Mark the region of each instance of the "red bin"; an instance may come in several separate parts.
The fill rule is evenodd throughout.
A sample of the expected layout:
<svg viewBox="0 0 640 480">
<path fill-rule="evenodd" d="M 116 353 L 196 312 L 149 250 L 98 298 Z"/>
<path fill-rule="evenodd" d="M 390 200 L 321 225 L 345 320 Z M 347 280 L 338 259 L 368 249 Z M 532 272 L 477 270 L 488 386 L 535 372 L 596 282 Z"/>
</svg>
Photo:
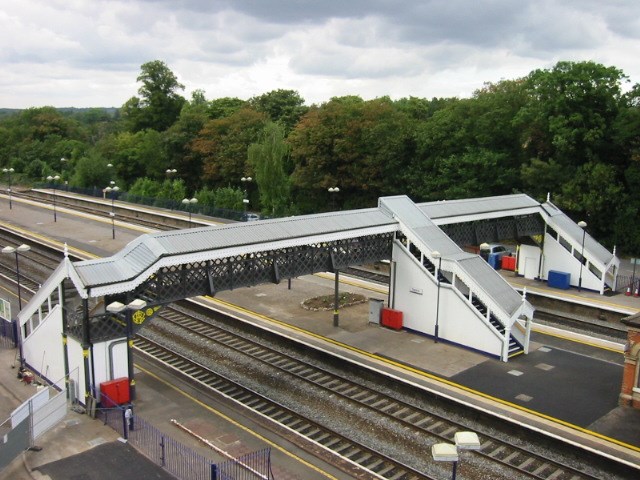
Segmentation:
<svg viewBox="0 0 640 480">
<path fill-rule="evenodd" d="M 130 399 L 129 382 L 127 376 L 109 381 L 100 383 L 101 401 L 102 407 L 109 408 L 118 405 L 129 403 Z"/>
<path fill-rule="evenodd" d="M 516 267 L 516 257 L 510 256 L 502 256 L 501 269 L 515 271 Z"/>
<path fill-rule="evenodd" d="M 403 313 L 404 312 L 388 308 L 383 308 L 381 318 L 381 324 L 386 327 L 397 330 L 401 330 L 403 327 Z"/>
</svg>

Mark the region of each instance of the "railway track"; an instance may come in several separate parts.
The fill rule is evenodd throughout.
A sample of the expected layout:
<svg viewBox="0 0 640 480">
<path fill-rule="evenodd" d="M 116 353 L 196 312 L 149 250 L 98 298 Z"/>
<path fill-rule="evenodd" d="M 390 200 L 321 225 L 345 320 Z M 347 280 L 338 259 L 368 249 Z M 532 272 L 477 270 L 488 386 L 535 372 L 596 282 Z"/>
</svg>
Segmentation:
<svg viewBox="0 0 640 480">
<path fill-rule="evenodd" d="M 300 398 L 292 399 L 292 403 L 302 403 L 313 391 L 313 397 L 324 399 L 322 412 L 311 406 L 306 410 L 314 412 L 314 418 L 324 418 L 338 411 L 351 412 L 353 416 L 348 428 L 365 421 L 359 418 L 366 414 L 375 417 L 380 432 L 371 434 L 370 443 L 383 444 L 386 438 L 395 438 L 394 432 L 402 432 L 402 438 L 412 438 L 412 445 L 407 450 L 416 449 L 415 454 L 420 455 L 431 444 L 444 441 L 452 443 L 455 432 L 469 429 L 486 431 L 480 435 L 481 449 L 465 456 L 466 468 L 481 470 L 492 464 L 490 471 L 501 473 L 491 478 L 508 478 L 570 480 L 601 478 L 600 473 L 590 473 L 588 469 L 557 460 L 551 460 L 548 455 L 540 454 L 490 435 L 491 428 L 465 425 L 450 418 L 402 400 L 392 393 L 384 393 L 388 388 L 381 376 L 376 386 L 370 386 L 320 365 L 315 365 L 307 357 L 283 352 L 255 339 L 226 327 L 197 318 L 175 308 L 166 308 L 160 315 L 161 319 L 182 330 L 182 335 L 172 329 L 171 334 L 187 340 L 181 341 L 180 354 L 159 347 L 157 342 L 144 337 L 136 341 L 136 346 L 148 355 L 154 355 L 184 377 L 209 378 L 214 374 L 204 366 L 185 359 L 187 349 L 200 349 L 205 342 L 210 355 L 218 356 L 221 348 L 245 356 L 252 365 L 261 364 L 262 375 L 268 378 L 277 378 L 293 392 L 300 392 Z M 284 429 L 291 429 L 308 442 L 317 443 L 337 456 L 347 455 L 342 461 L 353 462 L 383 478 L 429 478 L 419 474 L 428 466 L 414 465 L 411 472 L 406 472 L 408 460 L 404 460 L 401 466 L 389 464 L 389 460 L 375 455 L 372 449 L 359 444 L 352 438 L 346 439 L 344 431 L 336 437 L 326 427 L 311 419 L 282 412 L 283 404 L 276 402 L 273 406 L 262 394 L 259 401 L 239 387 L 237 391 L 226 384 L 221 389 L 207 379 L 205 384 L 226 396 L 231 388 L 234 401 L 267 417 Z M 238 362 L 227 358 L 224 363 Z"/>
<path fill-rule="evenodd" d="M 415 407 L 409 403 L 396 402 L 388 403 L 394 400 L 393 395 L 388 395 L 384 398 L 374 396 L 379 394 L 378 389 L 358 390 L 364 386 L 355 384 L 346 387 L 348 379 L 338 376 L 324 378 L 327 374 L 321 369 L 314 378 L 305 378 L 294 370 L 300 368 L 302 372 L 307 368 L 312 368 L 303 361 L 297 366 L 290 367 L 267 362 L 261 359 L 262 364 L 278 372 L 270 375 L 278 377 L 285 376 L 294 378 L 298 381 L 306 383 L 310 387 L 321 389 L 323 398 L 330 398 L 335 397 L 352 404 L 351 409 L 358 410 L 366 410 L 387 421 L 395 421 L 404 432 L 411 431 L 411 438 L 420 437 L 439 438 L 450 442 L 454 432 L 461 427 L 444 420 L 434 418 L 430 420 L 418 410 L 413 410 L 415 418 L 426 419 L 416 425 L 412 421 L 411 414 L 407 415 L 410 419 L 403 417 L 404 413 Z M 539 455 L 535 458 L 522 449 L 508 449 L 509 442 L 499 441 L 494 441 L 490 435 L 482 433 L 482 443 L 481 454 L 470 454 L 474 457 L 480 455 L 488 462 L 500 461 L 502 468 L 508 469 L 511 473 L 503 478 L 552 478 L 561 480 L 565 478 L 579 479 L 584 478 L 604 478 L 597 474 L 593 476 L 588 472 L 577 470 L 573 467 L 559 461 L 544 460 L 544 455 Z M 382 458 L 380 463 L 371 465 L 385 465 L 380 471 L 391 471 L 391 476 L 377 476 L 373 478 L 432 478 L 420 473 L 420 469 L 403 471 L 405 464 L 401 462 L 395 467 L 389 467 Z M 371 453 L 360 450 L 363 454 L 356 453 L 357 448 L 353 447 L 343 451 L 350 453 L 354 456 L 348 455 L 344 461 L 351 466 L 359 465 L 355 459 L 364 458 L 365 462 L 378 450 L 373 448 Z M 56 267 L 61 258 L 60 253 L 56 263 L 52 262 L 55 255 L 51 255 L 45 260 L 46 255 L 37 258 L 38 253 L 34 252 L 33 257 L 29 259 L 29 263 L 35 263 L 41 266 L 45 264 Z M 359 391 L 362 395 L 361 401 L 345 396 L 344 392 L 352 388 L 354 392 Z M 309 437 L 307 441 L 326 451 L 325 446 L 318 442 L 313 437 Z M 15 238 L 4 237 L 7 243 L 18 245 L 23 242 Z M 292 430 L 290 425 L 282 424 L 282 430 Z M 247 349 L 236 350 L 238 354 L 246 355 Z M 248 350 L 256 349 L 258 353 L 264 346 L 259 347 L 255 345 Z M 370 470 L 363 465 L 373 475 L 377 475 L 375 468 Z M 424 458 L 426 451 L 423 447 L 420 453 Z M 188 336 L 192 338 L 195 334 L 193 329 Z M 257 409 L 260 415 L 264 417 L 264 411 Z M 467 429 L 479 430 L 474 427 L 463 427 Z M 618 478 L 614 476 L 606 476 L 610 479 Z M 400 476 L 394 475 L 402 470 Z M 253 363 L 257 357 L 251 357 Z M 283 360 L 284 364 L 292 360 Z M 192 375 L 190 370 L 186 376 Z M 10 261 L 12 256 L 6 256 Z M 308 422 L 314 422 L 307 417 Z M 188 360 L 196 364 L 195 360 Z M 0 241 L 5 241 L 1 236 Z M 179 327 L 183 330 L 187 327 Z M 225 348 L 230 349 L 228 344 Z M 196 333 L 201 336 L 201 332 Z M 175 370 L 175 366 L 170 367 Z"/>
</svg>

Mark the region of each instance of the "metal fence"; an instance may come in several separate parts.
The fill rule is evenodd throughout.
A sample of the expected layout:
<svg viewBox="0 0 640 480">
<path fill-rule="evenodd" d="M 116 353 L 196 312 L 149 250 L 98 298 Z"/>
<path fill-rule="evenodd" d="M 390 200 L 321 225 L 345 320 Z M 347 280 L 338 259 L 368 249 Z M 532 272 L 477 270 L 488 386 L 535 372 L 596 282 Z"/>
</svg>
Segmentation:
<svg viewBox="0 0 640 480">
<path fill-rule="evenodd" d="M 66 417 L 68 405 L 66 391 L 57 389 L 53 387 L 47 387 L 40 390 L 29 399 L 14 410 L 9 418 L 0 425 L 0 434 L 3 438 L 0 442 L 0 471 L 14 460 L 21 452 L 34 445 L 36 440 L 45 433 L 54 427 Z"/>
<path fill-rule="evenodd" d="M 273 479 L 270 458 L 270 448 L 265 449 L 251 453 L 217 465 L 217 475 L 216 479 L 221 480 L 246 479 Z"/>
<path fill-rule="evenodd" d="M 188 212 L 194 215 L 198 214 L 207 216 L 240 221 L 244 219 L 244 212 L 230 209 L 218 208 L 204 204 L 190 204 L 186 205 L 179 201 L 163 198 L 146 197 L 132 194 L 122 191 L 115 197 L 119 200 L 131 203 L 173 210 Z M 65 186 L 62 190 L 105 199 L 105 195 L 102 189 L 96 187 L 90 188 L 85 188 Z M 37 186 L 45 188 L 52 188 L 53 184 L 45 183 Z"/>
<path fill-rule="evenodd" d="M 4 318 L 0 318 L 0 346 L 4 347 L 13 348 L 17 347 L 17 321 L 10 321 Z"/>
<path fill-rule="evenodd" d="M 133 412 L 128 405 L 111 408 L 96 408 L 96 416 L 110 426 L 139 451 L 173 475 L 182 480 L 272 480 L 273 476 L 271 471 L 270 448 L 259 451 L 217 464 L 170 437 Z"/>
<path fill-rule="evenodd" d="M 617 286 L 616 291 L 628 293 L 634 295 L 638 292 L 640 292 L 640 278 L 629 275 L 617 275 Z"/>
</svg>

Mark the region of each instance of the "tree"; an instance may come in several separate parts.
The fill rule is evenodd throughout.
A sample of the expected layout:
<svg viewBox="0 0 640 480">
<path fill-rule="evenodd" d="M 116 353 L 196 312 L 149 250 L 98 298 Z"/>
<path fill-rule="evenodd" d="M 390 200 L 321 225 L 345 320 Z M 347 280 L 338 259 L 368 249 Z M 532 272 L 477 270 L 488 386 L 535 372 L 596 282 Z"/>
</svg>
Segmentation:
<svg viewBox="0 0 640 480">
<path fill-rule="evenodd" d="M 409 117 L 395 107 L 387 97 L 364 102 L 360 97 L 337 97 L 318 107 L 313 107 L 300 121 L 287 139 L 292 147 L 291 156 L 294 167 L 292 182 L 296 190 L 295 203 L 303 211 L 312 211 L 322 208 L 328 208 L 327 189 L 336 186 L 340 188 L 339 202 L 350 209 L 375 205 L 379 196 L 389 194 L 404 193 L 402 177 L 408 164 L 415 153 L 415 146 Z"/>
<path fill-rule="evenodd" d="M 209 121 L 189 145 L 191 154 L 200 156 L 203 166 L 203 179 L 209 186 L 222 187 L 228 185 L 238 184 L 241 177 L 251 173 L 247 158 L 247 150 L 250 144 L 257 140 L 267 120 L 266 115 L 245 107 L 228 117 Z"/>
<path fill-rule="evenodd" d="M 208 104 L 207 112 L 210 119 L 219 119 L 228 117 L 235 113 L 242 108 L 246 106 L 247 102 L 237 98 L 226 97 L 212 100 Z"/>
<path fill-rule="evenodd" d="M 259 142 L 250 145 L 248 151 L 248 159 L 254 170 L 259 191 L 261 208 L 272 216 L 284 215 L 290 203 L 289 180 L 284 170 L 284 160 L 289 151 L 289 146 L 285 143 L 284 134 L 284 127 L 270 121 L 265 127 Z"/>
<path fill-rule="evenodd" d="M 177 78 L 164 62 L 157 60 L 142 65 L 140 74 L 136 79 L 143 84 L 138 91 L 140 97 L 132 97 L 122 106 L 122 114 L 131 131 L 135 132 L 147 129 L 153 129 L 160 132 L 170 127 L 178 117 L 185 102 L 184 98 L 177 93 L 180 90 L 184 90 L 185 86 L 178 82 Z"/>
<path fill-rule="evenodd" d="M 281 123 L 285 129 L 285 133 L 290 132 L 300 119 L 308 110 L 304 105 L 304 99 L 295 90 L 288 90 L 278 89 L 253 98 L 249 100 L 249 104 L 256 110 L 260 112 L 266 113 L 273 122 Z"/>
<path fill-rule="evenodd" d="M 167 163 L 165 169 L 169 168 L 178 170 L 178 177 L 184 180 L 189 190 L 194 190 L 200 187 L 202 183 L 202 156 L 194 155 L 190 148 L 191 144 L 208 121 L 207 108 L 206 103 L 198 103 L 185 104 L 181 112 L 180 116 L 174 124 L 161 135 Z"/>
</svg>

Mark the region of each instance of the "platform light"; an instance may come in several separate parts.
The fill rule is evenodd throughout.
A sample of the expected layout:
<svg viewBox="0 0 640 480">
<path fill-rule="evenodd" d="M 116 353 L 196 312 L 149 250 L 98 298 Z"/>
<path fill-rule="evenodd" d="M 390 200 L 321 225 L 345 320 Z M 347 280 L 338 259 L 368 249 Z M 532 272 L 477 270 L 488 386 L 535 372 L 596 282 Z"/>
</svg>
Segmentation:
<svg viewBox="0 0 640 480">
<path fill-rule="evenodd" d="M 135 400 L 136 395 L 135 384 L 133 360 L 133 312 L 146 308 L 147 302 L 141 299 L 135 299 L 126 305 L 120 302 L 113 302 L 106 306 L 106 310 L 111 313 L 118 313 L 125 312 L 126 322 L 126 338 L 127 348 L 128 370 L 129 386 L 130 400 Z"/>
<path fill-rule="evenodd" d="M 431 451 L 432 457 L 434 461 L 451 462 L 453 463 L 452 472 L 452 480 L 455 480 L 456 478 L 457 463 L 459 459 L 458 451 L 456 445 L 451 444 L 447 443 L 440 443 L 432 445 Z"/>
<path fill-rule="evenodd" d="M 582 283 L 582 270 L 584 262 L 585 262 L 584 257 L 584 248 L 586 231 L 587 223 L 584 221 L 580 221 L 579 223 L 578 221 L 578 226 L 582 229 L 583 233 L 582 238 L 581 259 L 580 260 L 580 271 L 579 276 L 578 289 L 579 293 L 581 291 Z"/>
<path fill-rule="evenodd" d="M 437 290 L 436 313 L 435 326 L 434 333 L 435 343 L 438 343 L 439 337 L 439 314 L 440 292 L 440 287 L 441 283 L 440 278 L 441 278 L 440 274 L 441 268 L 442 256 L 440 252 L 436 250 L 431 252 L 431 257 L 438 260 L 438 266 L 435 272 L 437 283 Z"/>
<path fill-rule="evenodd" d="M 340 192 L 340 188 L 336 186 L 334 187 L 330 187 L 326 190 L 331 194 L 331 198 L 332 210 L 336 211 L 336 197 L 339 192 Z"/>
<path fill-rule="evenodd" d="M 58 175 L 53 176 L 49 175 L 48 177 L 47 175 L 47 180 L 53 184 L 53 208 L 54 222 L 57 222 L 56 203 L 56 185 L 58 180 L 60 180 L 60 176 Z"/>
<path fill-rule="evenodd" d="M 110 216 L 112 220 L 112 239 L 115 239 L 115 207 L 114 203 L 115 197 L 120 188 L 116 184 L 115 186 L 115 181 L 110 181 L 110 185 L 104 189 L 105 193 L 110 194 L 111 198 L 111 209 Z"/>
<path fill-rule="evenodd" d="M 454 436 L 455 444 L 443 443 L 434 444 L 431 451 L 434 461 L 447 461 L 453 463 L 452 470 L 452 479 L 455 480 L 456 476 L 457 464 L 460 458 L 459 450 L 480 450 L 481 446 L 478 436 L 475 432 L 465 431 L 460 432 L 456 432 Z"/>
<path fill-rule="evenodd" d="M 8 189 L 7 189 L 9 201 L 9 208 L 12 209 L 12 173 L 14 173 L 14 168 L 3 168 L 3 172 L 8 176 Z"/>
<path fill-rule="evenodd" d="M 185 198 L 180 202 L 184 205 L 188 212 L 189 216 L 189 228 L 191 228 L 192 224 L 192 215 L 190 206 L 193 205 L 197 204 L 198 202 L 197 198 L 194 197 L 190 199 L 186 198 Z"/>
</svg>

